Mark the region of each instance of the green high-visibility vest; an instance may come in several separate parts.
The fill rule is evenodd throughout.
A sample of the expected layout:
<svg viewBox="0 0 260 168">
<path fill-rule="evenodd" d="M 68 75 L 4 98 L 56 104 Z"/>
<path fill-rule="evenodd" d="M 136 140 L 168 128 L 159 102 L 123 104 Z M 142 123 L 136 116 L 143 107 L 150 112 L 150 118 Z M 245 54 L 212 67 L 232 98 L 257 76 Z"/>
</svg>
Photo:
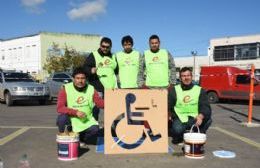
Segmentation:
<svg viewBox="0 0 260 168">
<path fill-rule="evenodd" d="M 168 58 L 168 54 L 167 50 L 163 49 L 160 49 L 158 52 L 154 53 L 149 50 L 146 50 L 144 53 L 145 58 L 146 74 L 146 84 L 147 86 L 158 87 L 167 87 L 169 84 L 169 73 Z"/>
<path fill-rule="evenodd" d="M 100 82 L 101 82 L 105 89 L 113 89 L 117 87 L 116 77 L 114 71 L 116 68 L 117 65 L 114 54 L 111 58 L 107 56 L 102 57 L 96 50 L 93 54 L 95 58 L 96 66 L 97 70 L 97 74 L 99 78 Z"/>
<path fill-rule="evenodd" d="M 137 82 L 137 78 L 139 70 L 139 61 L 140 53 L 137 51 L 134 50 L 130 53 L 126 53 L 122 51 L 117 53 L 116 55 L 117 63 L 118 61 L 119 72 L 119 76 L 121 88 L 136 88 L 138 87 Z"/>
<path fill-rule="evenodd" d="M 182 123 L 188 122 L 188 116 L 196 117 L 198 114 L 199 94 L 200 96 L 201 87 L 194 85 L 192 89 L 188 90 L 182 90 L 181 86 L 180 84 L 175 86 L 176 93 L 177 99 L 176 104 L 174 107 L 175 112 Z"/>
<path fill-rule="evenodd" d="M 89 128 L 94 125 L 98 125 L 98 123 L 94 118 L 92 112 L 94 105 L 93 99 L 94 91 L 94 87 L 90 85 L 88 85 L 86 92 L 81 92 L 77 91 L 74 87 L 73 82 L 67 84 L 64 84 L 67 97 L 67 106 L 68 108 L 72 108 L 85 113 L 86 114 L 85 118 L 79 118 L 76 116 L 71 116 L 70 118 L 72 126 L 73 131 L 76 132 L 80 132 L 85 130 Z"/>
</svg>

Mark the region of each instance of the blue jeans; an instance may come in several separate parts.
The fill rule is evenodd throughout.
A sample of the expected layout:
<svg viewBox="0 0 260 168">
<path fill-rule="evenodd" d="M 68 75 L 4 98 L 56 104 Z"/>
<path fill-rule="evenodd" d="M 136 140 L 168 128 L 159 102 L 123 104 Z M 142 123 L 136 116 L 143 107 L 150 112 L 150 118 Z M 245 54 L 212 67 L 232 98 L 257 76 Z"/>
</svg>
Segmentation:
<svg viewBox="0 0 260 168">
<path fill-rule="evenodd" d="M 80 135 L 80 141 L 88 143 L 95 143 L 96 141 L 97 136 L 99 131 L 99 127 L 98 125 L 94 125 L 89 128 L 79 133 Z M 67 125 L 68 131 L 72 131 L 72 128 L 70 119 L 68 115 L 66 114 L 59 114 L 57 118 L 57 122 L 56 123 L 58 127 L 59 131 L 60 132 L 64 132 L 65 128 L 66 124 Z"/>
<path fill-rule="evenodd" d="M 192 125 L 194 125 L 196 122 L 195 118 L 189 116 L 188 122 L 182 123 L 179 119 L 178 117 L 175 117 L 172 122 L 171 134 L 173 138 L 182 139 L 183 139 L 183 135 L 186 131 L 191 129 Z M 210 119 L 204 119 L 202 123 L 199 127 L 201 133 L 206 133 L 207 129 L 208 129 L 212 122 L 212 119 L 208 118 Z"/>
</svg>

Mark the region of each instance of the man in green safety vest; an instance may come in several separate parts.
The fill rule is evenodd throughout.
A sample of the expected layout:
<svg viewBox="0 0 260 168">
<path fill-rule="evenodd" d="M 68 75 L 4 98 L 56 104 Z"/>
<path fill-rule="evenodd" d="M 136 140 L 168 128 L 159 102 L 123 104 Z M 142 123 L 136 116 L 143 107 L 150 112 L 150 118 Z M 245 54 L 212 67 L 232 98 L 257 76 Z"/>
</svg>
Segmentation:
<svg viewBox="0 0 260 168">
<path fill-rule="evenodd" d="M 103 37 L 100 42 L 100 46 L 98 50 L 91 53 L 86 59 L 84 65 L 85 70 L 89 76 L 89 83 L 94 86 L 94 87 L 103 98 L 104 96 L 104 90 L 107 89 L 112 89 L 117 88 L 117 81 L 116 76 L 118 72 L 118 68 L 116 60 L 114 55 L 111 53 L 112 43 L 111 39 L 107 37 Z M 100 127 L 103 127 L 104 123 L 104 111 L 103 109 L 99 109 L 95 107 L 94 110 L 94 116 L 96 120 L 98 120 Z"/>
<path fill-rule="evenodd" d="M 147 88 L 167 88 L 170 86 L 174 85 L 176 82 L 176 69 L 173 57 L 171 55 L 168 51 L 164 49 L 160 49 L 160 40 L 158 36 L 156 35 L 152 35 L 149 39 L 149 43 L 150 49 L 145 51 L 141 61 L 141 67 L 140 72 L 138 78 L 138 83 L 139 87 Z"/>
<path fill-rule="evenodd" d="M 168 104 L 169 118 L 172 123 L 171 133 L 173 138 L 172 142 L 175 144 L 181 143 L 183 140 L 183 135 L 187 129 L 189 131 L 194 124 L 199 127 L 200 131 L 205 134 L 212 122 L 211 115 L 211 108 L 209 104 L 206 92 L 199 86 L 192 83 L 192 71 L 187 67 L 183 67 L 180 71 L 180 79 L 181 83 L 175 86 L 169 91 L 168 98 Z"/>
<path fill-rule="evenodd" d="M 92 85 L 87 83 L 87 77 L 84 69 L 80 67 L 74 69 L 72 76 L 73 76 L 73 82 L 65 84 L 63 88 L 59 91 L 57 103 L 57 113 L 58 111 L 57 124 L 60 132 L 64 132 L 65 128 L 65 125 L 72 126 L 72 131 L 80 133 L 80 142 L 95 142 L 96 136 L 98 134 L 99 128 L 98 123 L 93 116 L 92 109 L 93 111 L 94 104 L 100 108 L 104 108 L 104 102 Z"/>
<path fill-rule="evenodd" d="M 131 36 L 127 35 L 122 38 L 121 42 L 123 49 L 124 50 L 117 53 L 116 54 L 116 58 L 118 65 L 118 72 L 119 84 L 120 88 L 138 88 L 138 84 L 137 82 L 139 70 L 140 68 L 139 69 L 140 64 L 139 64 L 141 57 L 139 52 L 133 49 L 133 43 L 134 45 L 133 39 Z"/>
</svg>

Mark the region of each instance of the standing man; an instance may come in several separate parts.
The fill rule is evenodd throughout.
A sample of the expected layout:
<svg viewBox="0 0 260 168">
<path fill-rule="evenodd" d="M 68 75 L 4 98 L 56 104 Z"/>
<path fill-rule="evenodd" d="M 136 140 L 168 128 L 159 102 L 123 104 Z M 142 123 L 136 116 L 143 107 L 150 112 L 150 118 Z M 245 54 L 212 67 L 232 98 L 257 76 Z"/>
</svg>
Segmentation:
<svg viewBox="0 0 260 168">
<path fill-rule="evenodd" d="M 116 53 L 116 58 L 118 65 L 119 80 L 120 84 L 120 88 L 138 88 L 138 84 L 137 82 L 139 70 L 140 68 L 139 69 L 140 64 L 139 64 L 141 57 L 139 52 L 135 50 L 133 50 L 133 46 L 134 44 L 133 40 L 131 36 L 127 35 L 122 38 L 121 42 L 123 49 L 123 51 Z"/>
<path fill-rule="evenodd" d="M 212 122 L 211 115 L 211 109 L 208 100 L 206 92 L 199 86 L 192 83 L 192 72 L 188 67 L 183 67 L 180 71 L 180 78 L 181 84 L 176 85 L 169 91 L 168 98 L 168 105 L 169 117 L 172 122 L 172 131 L 173 143 L 177 144 L 183 142 L 183 135 L 185 131 L 190 129 L 194 124 L 199 127 L 200 131 L 205 134 Z"/>
<path fill-rule="evenodd" d="M 167 88 L 171 85 L 174 85 L 176 82 L 176 70 L 174 60 L 170 53 L 166 50 L 164 49 L 160 49 L 160 40 L 158 36 L 157 35 L 153 35 L 149 38 L 149 42 L 150 50 L 145 50 L 143 59 L 141 63 L 142 64 L 140 72 L 138 76 L 139 80 L 139 87 L 160 88 Z M 146 74 L 146 78 L 144 77 Z"/>
<path fill-rule="evenodd" d="M 80 133 L 80 138 L 81 142 L 92 142 L 91 139 L 96 138 L 99 129 L 97 121 L 94 118 L 92 112 L 95 102 L 95 105 L 101 108 L 105 107 L 104 106 L 104 102 L 99 96 L 97 92 L 92 85 L 87 84 L 87 77 L 84 68 L 75 68 L 72 75 L 74 81 L 64 85 L 64 86 L 60 91 L 58 96 L 57 107 L 57 111 L 59 114 L 57 118 L 57 124 L 60 132 L 64 132 L 65 128 L 65 125 L 71 125 L 74 132 Z"/>
<path fill-rule="evenodd" d="M 118 69 L 116 61 L 115 56 L 111 53 L 112 43 L 111 39 L 107 37 L 103 37 L 100 42 L 100 46 L 98 50 L 93 52 L 87 57 L 85 62 L 84 67 L 88 75 L 89 74 L 90 74 L 89 79 L 89 83 L 93 85 L 94 87 L 98 92 L 101 97 L 104 97 L 104 90 L 107 89 L 112 89 L 117 88 L 117 83 L 116 74 L 118 73 Z M 94 115 L 95 119 L 99 121 L 100 128 L 101 127 L 103 127 L 104 123 L 104 109 L 98 109 L 96 106 L 94 109 Z"/>
<path fill-rule="evenodd" d="M 87 57 L 85 62 L 84 67 L 87 73 L 90 74 L 89 79 L 89 83 L 93 85 L 96 90 L 101 93 L 104 94 L 104 89 L 112 89 L 117 87 L 116 80 L 116 75 L 118 72 L 117 64 L 115 58 L 115 56 L 111 53 L 112 43 L 111 39 L 107 37 L 103 37 L 101 40 L 99 49 L 98 50 L 93 52 Z"/>
</svg>

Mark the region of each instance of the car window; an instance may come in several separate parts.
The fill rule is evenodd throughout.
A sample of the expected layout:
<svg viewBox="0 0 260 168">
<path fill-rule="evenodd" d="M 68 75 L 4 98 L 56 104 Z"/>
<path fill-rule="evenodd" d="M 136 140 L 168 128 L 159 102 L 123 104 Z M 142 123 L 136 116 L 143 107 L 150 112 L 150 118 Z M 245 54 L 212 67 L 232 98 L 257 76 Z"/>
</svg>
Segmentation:
<svg viewBox="0 0 260 168">
<path fill-rule="evenodd" d="M 238 75 L 237 78 L 236 83 L 239 84 L 250 84 L 250 76 L 246 75 Z"/>
<path fill-rule="evenodd" d="M 55 74 L 53 77 L 53 81 L 62 82 L 64 82 L 64 80 L 68 80 L 66 81 L 71 82 L 72 81 L 69 75 L 65 74 L 61 74 L 63 73 L 59 74 Z"/>
<path fill-rule="evenodd" d="M 28 74 L 26 73 L 10 72 L 5 72 L 4 74 L 4 78 L 6 82 L 33 82 L 33 81 L 32 77 Z"/>
</svg>

